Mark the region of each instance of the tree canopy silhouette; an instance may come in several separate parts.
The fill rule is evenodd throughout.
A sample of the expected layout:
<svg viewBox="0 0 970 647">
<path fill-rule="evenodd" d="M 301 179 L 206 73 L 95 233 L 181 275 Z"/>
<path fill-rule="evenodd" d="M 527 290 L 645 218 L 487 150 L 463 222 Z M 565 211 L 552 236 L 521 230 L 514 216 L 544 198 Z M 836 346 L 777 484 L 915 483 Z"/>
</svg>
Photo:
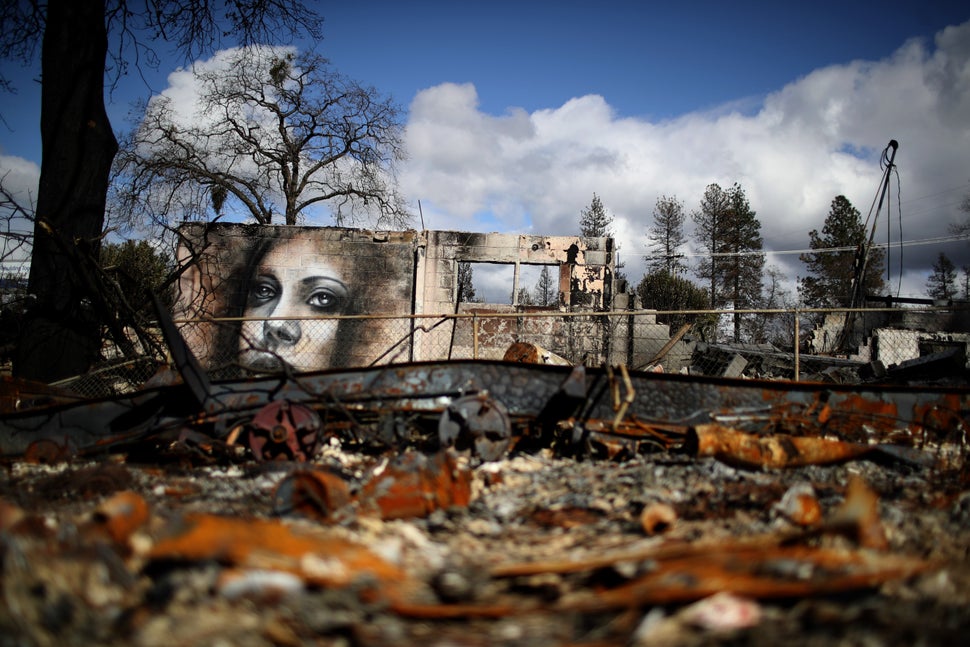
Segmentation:
<svg viewBox="0 0 970 647">
<path fill-rule="evenodd" d="M 28 290 L 32 297 L 14 363 L 15 375 L 49 382 L 85 372 L 99 356 L 102 320 L 111 316 L 99 292 L 97 267 L 111 163 L 119 147 L 105 109 L 105 77 L 116 83 L 128 68 L 128 61 L 142 61 L 154 57 L 153 42 L 173 45 L 188 59 L 231 38 L 239 45 L 282 40 L 303 32 L 319 39 L 321 19 L 304 4 L 281 0 L 147 0 L 141 3 L 124 0 L 50 0 L 45 3 L 17 0 L 0 4 L 0 58 L 32 61 L 40 44 L 42 86 L 40 113 L 42 158 L 36 206 L 33 244 Z M 10 89 L 10 79 L 2 78 L 0 85 Z"/>
</svg>

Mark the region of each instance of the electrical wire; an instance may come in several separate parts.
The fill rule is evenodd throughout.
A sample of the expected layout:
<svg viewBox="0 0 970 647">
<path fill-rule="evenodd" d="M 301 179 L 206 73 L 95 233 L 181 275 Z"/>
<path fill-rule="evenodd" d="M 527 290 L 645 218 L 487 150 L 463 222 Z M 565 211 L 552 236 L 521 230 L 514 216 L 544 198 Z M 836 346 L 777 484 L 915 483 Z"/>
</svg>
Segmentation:
<svg viewBox="0 0 970 647">
<path fill-rule="evenodd" d="M 752 251 L 708 253 L 704 252 L 694 253 L 686 253 L 677 256 L 692 257 L 705 257 L 718 256 L 718 257 L 762 254 L 769 255 L 812 254 L 855 252 L 858 246 L 841 246 L 839 247 L 794 249 L 790 250 L 764 250 Z M 885 248 L 891 244 L 902 247 L 944 243 L 970 240 L 970 233 L 906 241 L 899 241 L 895 243 L 874 243 L 871 247 L 875 249 Z"/>
<path fill-rule="evenodd" d="M 900 176 L 896 168 L 895 173 L 897 184 L 897 208 L 899 235 L 899 239 L 901 242 L 903 237 L 902 216 L 901 207 L 902 203 L 901 198 L 901 185 Z M 897 299 L 900 296 L 903 273 L 904 260 L 903 257 L 903 247 L 900 243 L 899 248 L 899 270 L 896 295 Z"/>
</svg>

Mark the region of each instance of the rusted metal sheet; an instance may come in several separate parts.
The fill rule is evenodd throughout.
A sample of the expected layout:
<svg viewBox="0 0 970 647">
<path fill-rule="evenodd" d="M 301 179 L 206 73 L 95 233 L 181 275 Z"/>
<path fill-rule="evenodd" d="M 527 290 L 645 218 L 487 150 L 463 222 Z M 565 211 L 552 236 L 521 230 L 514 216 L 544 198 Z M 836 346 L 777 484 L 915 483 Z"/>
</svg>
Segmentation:
<svg viewBox="0 0 970 647">
<path fill-rule="evenodd" d="M 277 487 L 274 497 L 274 509 L 279 514 L 297 513 L 303 516 L 325 522 L 342 521 L 359 514 L 378 517 L 384 520 L 426 516 L 437 510 L 452 507 L 466 507 L 471 499 L 471 472 L 467 466 L 460 465 L 453 452 L 447 451 L 430 456 L 416 452 L 407 452 L 373 471 L 358 489 L 338 475 L 324 469 L 300 470 L 283 479 Z"/>
<path fill-rule="evenodd" d="M 301 374 L 211 384 L 204 402 L 185 384 L 150 389 L 125 397 L 44 406 L 0 416 L 0 454 L 8 456 L 25 454 L 33 443 L 44 442 L 85 454 L 136 441 L 149 435 L 176 434 L 183 428 L 201 429 L 219 439 L 236 425 L 248 422 L 268 403 L 282 400 L 320 410 L 374 413 L 395 412 L 440 415 L 458 398 L 484 393 L 505 407 L 517 433 L 540 416 L 567 419 L 576 413 L 565 406 L 549 412 L 547 404 L 562 396 L 562 386 L 578 379 L 568 367 L 471 360 L 407 364 Z M 673 424 L 686 428 L 711 422 L 750 432 L 825 433 L 856 443 L 900 437 L 912 444 L 940 438 L 965 439 L 970 418 L 970 392 L 967 388 L 842 386 L 820 384 L 710 378 L 665 374 L 630 372 L 627 408 L 619 421 L 611 394 L 626 390 L 618 376 L 605 369 L 586 368 L 579 384 L 571 387 L 582 421 L 613 421 L 614 431 L 636 433 L 638 425 Z"/>
<path fill-rule="evenodd" d="M 724 591 L 761 599 L 796 597 L 870 588 L 891 580 L 904 579 L 935 568 L 933 561 L 886 553 L 888 545 L 879 515 L 877 496 L 860 477 L 850 479 L 844 502 L 829 517 L 812 528 L 791 533 L 773 533 L 730 540 L 700 541 L 695 543 L 667 542 L 617 554 L 598 554 L 585 560 L 576 560 L 502 564 L 494 567 L 491 574 L 496 578 L 529 577 L 544 574 L 577 574 L 595 571 L 617 563 L 644 564 L 643 573 L 616 586 L 578 596 L 562 602 L 562 607 L 584 611 L 614 609 L 642 605 L 665 604 L 696 600 Z M 844 536 L 860 548 L 810 546 L 807 541 L 827 534 Z"/>
<path fill-rule="evenodd" d="M 757 598 L 791 598 L 871 588 L 888 581 L 908 578 L 932 568 L 932 564 L 917 558 L 841 549 L 800 546 L 782 546 L 770 548 L 727 545 L 715 550 L 707 550 L 661 561 L 659 568 L 621 586 L 572 600 L 565 606 L 577 610 L 604 610 L 652 604 L 666 604 L 696 600 L 724 591 Z"/>
<path fill-rule="evenodd" d="M 395 460 L 388 468 L 373 476 L 362 487 L 358 500 L 363 513 L 377 514 L 384 519 L 390 519 L 426 516 L 436 510 L 452 507 L 466 507 L 471 499 L 471 471 L 466 467 L 460 466 L 452 452 L 440 452 L 430 458 L 420 453 L 408 453 Z"/>
<path fill-rule="evenodd" d="M 470 360 L 406 364 L 211 384 L 209 397 L 200 405 L 186 384 L 150 389 L 125 397 L 39 407 L 0 416 L 0 451 L 5 456 L 24 454 L 33 443 L 44 441 L 84 453 L 187 427 L 206 430 L 216 437 L 224 437 L 233 426 L 250 420 L 271 401 L 282 400 L 318 409 L 342 407 L 350 411 L 403 411 L 440 414 L 461 397 L 482 393 L 503 405 L 517 428 L 541 415 L 572 373 L 568 367 Z M 917 441 L 936 436 L 965 437 L 970 420 L 970 390 L 965 388 L 848 386 L 714 378 L 630 372 L 631 397 L 620 428 L 630 431 L 634 422 L 692 425 L 716 423 L 754 432 L 816 430 L 859 442 L 903 434 Z M 614 420 L 616 416 L 610 392 L 621 388 L 615 375 L 604 369 L 585 369 L 579 403 L 585 420 Z M 566 407 L 551 413 L 565 419 L 577 413 Z"/>
<path fill-rule="evenodd" d="M 361 595 L 398 598 L 408 578 L 403 570 L 381 558 L 365 547 L 340 537 L 295 527 L 274 519 L 240 518 L 206 514 L 188 514 L 170 525 L 170 532 L 155 543 L 145 557 L 151 561 L 204 561 L 209 560 L 249 569 L 270 569 L 291 573 L 310 584 L 328 587 L 345 587 L 354 584 L 361 585 Z M 365 584 L 369 576 L 375 580 L 372 587 Z"/>
<path fill-rule="evenodd" d="M 63 389 L 35 381 L 12 378 L 8 376 L 0 376 L 0 415 L 11 413 L 40 406 L 81 401 L 82 398 Z"/>
<path fill-rule="evenodd" d="M 526 363 L 549 364 L 567 366 L 571 366 L 573 363 L 535 343 L 523 342 L 515 342 L 506 351 L 502 360 Z"/>
</svg>

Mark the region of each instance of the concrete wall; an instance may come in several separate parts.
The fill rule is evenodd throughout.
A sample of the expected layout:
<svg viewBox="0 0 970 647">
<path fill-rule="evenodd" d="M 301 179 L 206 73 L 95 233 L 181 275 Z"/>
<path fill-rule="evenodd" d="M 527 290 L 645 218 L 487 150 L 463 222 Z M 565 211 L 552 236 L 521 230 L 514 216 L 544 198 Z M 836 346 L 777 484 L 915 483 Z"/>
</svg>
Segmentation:
<svg viewBox="0 0 970 647">
<path fill-rule="evenodd" d="M 967 309 L 930 312 L 901 308 L 893 311 L 860 314 L 855 321 L 852 352 L 848 353 L 848 359 L 860 361 L 877 360 L 888 366 L 915 359 L 932 352 L 935 344 L 960 346 L 970 343 L 970 324 Z M 809 343 L 810 353 L 821 355 L 835 352 L 835 346 L 844 325 L 844 313 L 831 313 L 826 315 L 823 323 L 815 329 Z"/>
<path fill-rule="evenodd" d="M 614 295 L 615 245 L 611 238 L 487 234 L 447 231 L 376 232 L 358 229 L 191 223 L 180 227 L 184 242 L 179 253 L 180 260 L 195 259 L 180 281 L 174 316 L 178 319 L 230 318 L 229 323 L 182 323 L 183 334 L 208 369 L 229 374 L 240 364 L 262 371 L 279 357 L 300 370 L 395 361 L 474 357 L 499 359 L 516 340 L 537 343 L 578 363 L 631 363 L 635 355 L 651 355 L 666 342 L 668 330 L 647 315 L 612 319 L 595 315 L 567 317 L 562 314 L 605 312 L 630 301 L 625 293 Z M 504 304 L 456 303 L 459 262 L 510 264 L 514 269 L 510 293 L 517 296 L 522 265 L 550 265 L 558 279 L 558 305 L 548 308 Z M 326 320 L 331 315 L 384 315 L 378 320 Z M 513 315 L 537 311 L 552 316 L 493 318 L 498 313 Z M 434 315 L 475 315 L 443 324 Z M 413 326 L 397 317 L 424 314 Z M 479 343 L 476 349 L 473 332 L 477 326 Z"/>
<path fill-rule="evenodd" d="M 549 265 L 558 268 L 560 309 L 566 311 L 608 310 L 612 308 L 614 263 L 613 242 L 611 238 L 583 238 L 579 237 L 514 235 L 491 233 L 486 234 L 448 231 L 428 231 L 419 234 L 423 239 L 423 249 L 418 258 L 418 276 L 419 312 L 432 312 L 437 313 L 453 311 L 457 287 L 457 266 L 459 262 L 512 264 L 517 268 L 523 265 Z M 514 284 L 512 294 L 517 294 L 519 286 Z"/>
<path fill-rule="evenodd" d="M 272 352 L 300 370 L 371 363 L 387 346 L 394 333 L 391 320 L 311 321 L 307 318 L 368 314 L 405 315 L 412 311 L 416 232 L 375 232 L 349 229 L 221 224 L 186 224 L 180 231 L 184 240 L 179 252 L 179 260 L 195 259 L 181 279 L 173 315 L 178 319 L 232 318 L 229 323 L 183 325 L 183 334 L 204 365 L 217 372 L 241 361 L 247 352 L 259 348 Z M 291 317 L 287 322 L 246 322 L 239 318 L 274 318 Z"/>
<path fill-rule="evenodd" d="M 478 358 L 501 358 L 508 346 L 517 341 L 532 341 L 577 362 L 587 356 L 594 361 L 606 361 L 608 342 L 604 337 L 609 333 L 603 322 L 576 318 L 490 318 L 494 314 L 607 311 L 612 309 L 614 262 L 612 238 L 584 238 L 572 236 L 547 236 L 469 233 L 450 231 L 428 231 L 421 234 L 424 243 L 417 256 L 416 275 L 416 314 L 458 313 L 483 317 L 458 320 L 455 326 L 441 326 L 428 333 L 419 332 L 415 337 L 416 357 L 439 358 L 444 348 L 452 358 L 475 356 L 473 328 L 479 326 Z M 513 279 L 508 292 L 516 298 L 520 289 L 519 276 L 522 265 L 546 265 L 554 268 L 553 276 L 558 276 L 558 306 L 550 309 L 506 304 L 461 303 L 456 306 L 458 264 L 463 262 L 508 264 L 514 266 Z"/>
</svg>

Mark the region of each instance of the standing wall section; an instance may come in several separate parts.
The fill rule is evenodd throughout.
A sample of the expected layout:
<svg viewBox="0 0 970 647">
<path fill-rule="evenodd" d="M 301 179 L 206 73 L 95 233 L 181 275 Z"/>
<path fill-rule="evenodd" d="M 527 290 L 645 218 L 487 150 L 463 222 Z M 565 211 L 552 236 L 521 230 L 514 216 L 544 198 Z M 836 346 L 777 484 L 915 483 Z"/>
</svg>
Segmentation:
<svg viewBox="0 0 970 647">
<path fill-rule="evenodd" d="M 349 295 L 337 314 L 353 315 L 356 322 L 326 326 L 315 321 L 301 324 L 302 339 L 323 335 L 330 349 L 317 351 L 314 368 L 421 360 L 470 358 L 476 355 L 472 318 L 444 321 L 440 315 L 476 314 L 478 326 L 477 357 L 499 359 L 513 342 L 528 340 L 578 363 L 628 363 L 643 345 L 635 339 L 644 328 L 637 317 L 625 319 L 596 314 L 612 310 L 615 256 L 613 239 L 440 231 L 381 232 L 346 228 L 269 226 L 222 223 L 182 225 L 179 260 L 196 259 L 182 277 L 174 312 L 190 345 L 209 370 L 233 369 L 247 350 L 261 348 L 262 332 L 253 324 L 239 323 L 240 318 L 294 318 L 293 310 L 271 309 L 268 301 L 258 312 L 252 309 L 254 276 L 270 272 L 264 267 L 270 258 L 281 276 L 294 277 L 326 270 L 337 276 Z M 559 290 L 556 306 L 542 307 L 511 304 L 457 303 L 457 269 L 460 262 L 514 265 L 516 282 L 522 265 L 544 265 L 554 268 Z M 233 318 L 236 323 L 214 325 L 212 318 Z M 494 315 L 544 314 L 540 317 L 512 316 L 497 319 Z M 288 250 L 267 256 L 266 248 Z M 365 320 L 357 316 L 376 315 L 378 319 Z M 423 315 L 412 323 L 406 315 Z"/>
</svg>

